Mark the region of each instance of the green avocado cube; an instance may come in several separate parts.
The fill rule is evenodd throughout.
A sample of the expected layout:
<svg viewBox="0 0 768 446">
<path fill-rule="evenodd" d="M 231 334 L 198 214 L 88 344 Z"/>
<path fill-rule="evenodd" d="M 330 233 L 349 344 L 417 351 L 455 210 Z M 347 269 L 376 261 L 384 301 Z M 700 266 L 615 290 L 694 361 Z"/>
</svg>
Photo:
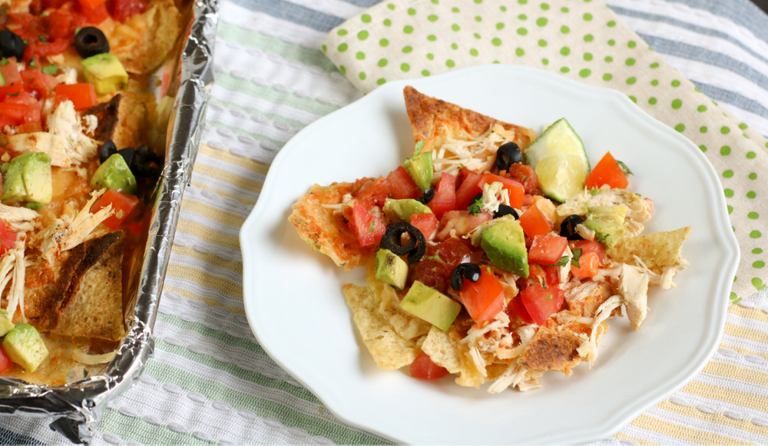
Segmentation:
<svg viewBox="0 0 768 446">
<path fill-rule="evenodd" d="M 15 326 L 5 337 L 3 343 L 3 348 L 13 362 L 20 365 L 28 372 L 34 372 L 49 354 L 48 350 L 39 332 L 31 325 L 22 323 Z"/>
<path fill-rule="evenodd" d="M 83 72 L 86 81 L 94 85 L 97 94 L 102 95 L 115 91 L 124 89 L 127 85 L 128 81 L 128 74 L 119 59 L 114 55 L 110 53 L 101 53 L 83 60 L 82 62 Z"/>
<path fill-rule="evenodd" d="M 383 210 L 391 222 L 392 221 L 401 221 L 410 222 L 410 216 L 419 214 L 432 213 L 432 211 L 429 207 L 414 199 L 401 199 L 399 200 L 387 198 L 384 205 Z"/>
<path fill-rule="evenodd" d="M 622 205 L 614 206 L 590 206 L 587 211 L 586 218 L 584 225 L 595 232 L 597 240 L 605 244 L 608 249 L 612 248 L 621 238 L 625 231 L 625 227 L 624 223 L 628 208 Z"/>
<path fill-rule="evenodd" d="M 423 191 L 430 188 L 433 174 L 432 152 L 424 152 L 407 159 L 406 160 L 403 166 L 410 175 L 419 188 Z"/>
<path fill-rule="evenodd" d="M 462 307 L 459 303 L 444 295 L 433 288 L 429 287 L 416 280 L 400 304 L 402 309 L 434 325 L 443 331 L 447 331 L 460 312 Z"/>
<path fill-rule="evenodd" d="M 389 250 L 385 249 L 379 249 L 376 254 L 375 278 L 381 282 L 391 285 L 400 290 L 404 289 L 409 270 L 408 264 Z"/>
<path fill-rule="evenodd" d="M 524 232 L 518 221 L 516 221 L 511 217 L 502 217 L 499 222 L 482 232 L 481 237 L 481 247 L 491 262 L 498 267 L 506 271 L 511 272 L 521 277 L 528 278 L 529 272 Z"/>
<path fill-rule="evenodd" d="M 23 201 L 31 201 L 45 204 L 50 202 L 52 198 L 51 158 L 46 154 L 41 152 L 28 152 L 13 158 L 11 162 L 3 165 L 3 184 L 2 203 L 11 204 Z"/>
<path fill-rule="evenodd" d="M 105 188 L 124 192 L 132 195 L 136 195 L 137 186 L 136 179 L 124 159 L 122 155 L 116 153 L 111 156 L 97 169 L 92 178 L 90 184 L 91 188 L 98 190 Z"/>
</svg>

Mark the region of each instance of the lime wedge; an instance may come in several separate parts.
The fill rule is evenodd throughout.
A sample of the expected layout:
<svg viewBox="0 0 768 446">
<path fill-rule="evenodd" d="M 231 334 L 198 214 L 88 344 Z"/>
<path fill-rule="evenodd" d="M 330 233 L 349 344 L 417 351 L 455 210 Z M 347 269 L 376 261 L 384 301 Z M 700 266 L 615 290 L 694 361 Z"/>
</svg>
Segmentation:
<svg viewBox="0 0 768 446">
<path fill-rule="evenodd" d="M 524 151 L 525 162 L 532 167 L 538 176 L 540 188 L 545 195 L 560 202 L 564 202 L 570 197 L 582 191 L 584 187 L 584 182 L 591 168 L 582 141 L 564 117 L 551 125 Z"/>
</svg>

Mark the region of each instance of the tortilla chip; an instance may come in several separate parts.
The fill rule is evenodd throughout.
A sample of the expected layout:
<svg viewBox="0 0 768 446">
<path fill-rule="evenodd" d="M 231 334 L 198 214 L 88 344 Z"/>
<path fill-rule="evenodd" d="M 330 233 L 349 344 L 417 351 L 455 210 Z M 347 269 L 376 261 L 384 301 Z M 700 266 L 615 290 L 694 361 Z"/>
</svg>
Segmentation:
<svg viewBox="0 0 768 446">
<path fill-rule="evenodd" d="M 404 93 L 407 112 L 411 123 L 415 141 L 425 141 L 424 151 L 433 151 L 439 149 L 448 137 L 466 140 L 476 139 L 485 133 L 495 124 L 499 124 L 507 130 L 515 133 L 513 141 L 519 145 L 521 149 L 526 148 L 536 137 L 536 132 L 531 129 L 499 121 L 495 119 L 441 100 L 424 95 L 410 86 L 405 86 Z"/>
<path fill-rule="evenodd" d="M 379 368 L 386 371 L 395 370 L 401 367 L 411 364 L 419 353 L 418 340 L 408 340 L 397 334 L 394 328 L 378 310 L 380 302 L 374 292 L 368 287 L 360 287 L 350 284 L 345 284 L 342 288 L 346 301 L 353 314 L 353 319 L 363 341 Z"/>
<path fill-rule="evenodd" d="M 112 49 L 112 53 L 119 58 L 127 72 L 138 74 L 149 74 L 155 71 L 166 59 L 176 43 L 182 27 L 182 17 L 173 0 L 153 0 L 139 19 L 147 26 L 140 41 Z"/>
<path fill-rule="evenodd" d="M 360 246 L 340 213 L 334 214 L 333 209 L 329 209 L 323 206 L 341 204 L 345 194 L 351 193 L 353 185 L 349 183 L 334 183 L 326 188 L 315 184 L 307 194 L 299 198 L 293 206 L 293 213 L 289 216 L 289 220 L 296 228 L 301 238 L 319 252 L 329 256 L 337 266 L 344 266 L 346 270 L 366 264 L 373 252 L 373 248 L 364 248 Z"/>
<path fill-rule="evenodd" d="M 93 241 L 99 247 L 91 247 L 71 282 L 65 299 L 62 303 L 58 324 L 50 333 L 59 335 L 97 338 L 117 341 L 123 337 L 125 332 L 122 302 L 122 268 L 124 249 L 124 238 L 121 233 L 113 233 Z"/>
<path fill-rule="evenodd" d="M 520 358 L 520 364 L 532 371 L 549 371 L 556 370 L 561 371 L 566 375 L 571 375 L 571 368 L 579 364 L 582 360 L 576 350 L 582 344 L 583 340 L 580 336 L 568 327 L 543 325 L 538 330 Z"/>
<path fill-rule="evenodd" d="M 151 95 L 147 96 L 138 94 L 128 91 L 122 91 L 120 103 L 118 110 L 118 120 L 111 138 L 115 144 L 118 150 L 127 147 L 132 147 L 136 148 L 145 143 L 150 126 L 148 118 L 156 107 L 155 98 Z"/>
<path fill-rule="evenodd" d="M 380 302 L 378 309 L 379 314 L 392 325 L 397 334 L 406 339 L 410 340 L 426 336 L 433 326 L 428 322 L 416 317 L 402 309 L 400 305 L 400 299 L 394 289 L 389 285 L 379 281 L 375 277 L 375 262 L 372 258 L 368 265 L 366 279 L 369 287 L 374 293 Z"/>
<path fill-rule="evenodd" d="M 122 95 L 117 93 L 110 101 L 96 105 L 87 109 L 82 115 L 94 115 L 98 120 L 98 125 L 93 135 L 87 135 L 95 139 L 102 142 L 112 139 L 118 122 L 120 103 Z"/>
<path fill-rule="evenodd" d="M 650 270 L 657 270 L 663 267 L 670 267 L 678 265 L 682 255 L 682 245 L 692 231 L 692 227 L 685 227 L 674 231 L 662 232 L 622 239 L 611 249 L 606 251 L 606 255 L 612 260 L 619 263 L 636 264 L 634 256 L 639 257 Z"/>
<path fill-rule="evenodd" d="M 464 374 L 468 373 L 461 359 L 462 352 L 459 342 L 461 338 L 456 331 L 454 327 L 451 327 L 448 332 L 444 332 L 433 325 L 422 345 L 422 351 L 426 353 L 436 365 L 446 368 L 451 374 Z"/>
</svg>

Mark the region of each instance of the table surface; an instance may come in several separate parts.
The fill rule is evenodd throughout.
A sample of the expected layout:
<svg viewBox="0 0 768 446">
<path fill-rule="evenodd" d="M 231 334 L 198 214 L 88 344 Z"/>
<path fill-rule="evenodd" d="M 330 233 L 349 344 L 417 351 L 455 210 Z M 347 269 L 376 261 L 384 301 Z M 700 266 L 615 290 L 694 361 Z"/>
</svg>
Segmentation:
<svg viewBox="0 0 768 446">
<path fill-rule="evenodd" d="M 192 181 L 186 192 L 155 331 L 156 351 L 137 385 L 107 406 L 94 443 L 378 443 L 384 440 L 338 421 L 320 402 L 269 358 L 251 334 L 242 309 L 242 266 L 237 233 L 256 201 L 270 163 L 276 153 L 300 128 L 362 96 L 321 52 L 320 42 L 327 31 L 379 1 L 375 0 L 222 0 L 216 48 L 216 79 Z M 768 18 L 758 7 L 746 0 L 606 0 L 607 4 L 655 50 L 697 85 L 700 90 L 762 134 L 768 134 Z M 727 414 L 738 410 L 702 396 L 702 387 L 729 389 L 727 377 L 703 376 L 669 397 L 669 406 L 653 408 L 606 442 L 700 443 L 735 442 L 768 443 L 768 346 L 753 341 L 752 355 L 731 348 L 729 335 L 724 335 L 723 344 L 712 360 L 730 373 L 745 374 L 754 385 L 744 402 L 767 423 L 742 425 Z M 44 444 L 63 441 L 47 427 L 45 419 L 0 418 L 0 443 Z M 742 308 L 762 308 L 762 317 L 768 312 L 768 295 L 763 291 L 741 302 Z M 768 321 L 748 323 L 756 336 L 768 340 Z M 731 311 L 727 323 L 742 327 L 744 318 Z M 727 48 L 736 48 L 749 54 L 749 58 L 735 58 Z M 748 361 L 733 366 L 735 357 Z M 709 44 L 697 43 L 696 36 L 704 38 Z M 694 402 L 699 409 L 685 407 Z"/>
</svg>

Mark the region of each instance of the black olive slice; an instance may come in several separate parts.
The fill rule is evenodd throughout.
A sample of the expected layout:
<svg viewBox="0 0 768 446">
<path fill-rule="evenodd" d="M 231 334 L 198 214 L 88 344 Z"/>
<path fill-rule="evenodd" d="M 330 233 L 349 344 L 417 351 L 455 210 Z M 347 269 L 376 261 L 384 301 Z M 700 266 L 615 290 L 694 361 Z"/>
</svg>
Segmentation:
<svg viewBox="0 0 768 446">
<path fill-rule="evenodd" d="M 519 219 L 519 214 L 515 209 L 508 205 L 500 204 L 498 210 L 495 212 L 493 217 L 494 219 L 502 217 L 506 215 L 512 215 L 516 220 Z"/>
<path fill-rule="evenodd" d="M 463 279 L 465 278 L 475 283 L 480 279 L 481 273 L 480 267 L 478 265 L 470 263 L 461 263 L 453 271 L 451 275 L 451 287 L 456 291 L 460 291 L 463 287 Z"/>
<path fill-rule="evenodd" d="M 79 55 L 84 59 L 100 54 L 110 52 L 109 42 L 102 31 L 95 27 L 84 27 L 75 35 L 75 46 Z"/>
<path fill-rule="evenodd" d="M 126 147 L 128 148 L 124 148 L 117 151 L 124 159 L 127 165 L 130 167 L 134 157 L 135 149 L 131 147 Z"/>
<path fill-rule="evenodd" d="M 0 55 L 5 58 L 16 57 L 17 61 L 22 61 L 25 51 L 25 45 L 23 39 L 18 35 L 7 29 L 0 31 Z"/>
<path fill-rule="evenodd" d="M 574 214 L 565 218 L 561 224 L 560 235 L 566 238 L 571 241 L 578 240 L 583 240 L 582 236 L 576 232 L 576 227 L 585 221 L 578 215 Z"/>
<path fill-rule="evenodd" d="M 431 202 L 435 195 L 435 191 L 433 188 L 429 188 L 424 191 L 424 192 L 422 196 L 416 199 L 418 201 L 423 204 L 427 205 L 430 201 Z"/>
<path fill-rule="evenodd" d="M 145 145 L 142 145 L 138 147 L 133 155 L 132 163 L 129 165 L 134 175 L 142 177 L 150 177 L 159 175 L 161 170 L 159 166 L 162 160 L 152 149 Z"/>
<path fill-rule="evenodd" d="M 406 222 L 398 222 L 389 225 L 380 243 L 381 248 L 389 250 L 398 256 L 408 254 L 408 259 L 409 263 L 416 263 L 423 257 L 426 252 L 426 240 L 419 229 Z M 401 245 L 402 235 L 408 233 L 409 239 L 405 245 Z"/>
<path fill-rule="evenodd" d="M 413 226 L 409 225 L 413 230 L 408 232 L 411 238 L 412 239 L 416 238 L 417 242 L 416 246 L 408 255 L 408 260 L 410 264 L 415 263 L 419 261 L 425 255 L 427 247 L 426 240 L 424 236 L 421 231 Z"/>
<path fill-rule="evenodd" d="M 518 145 L 513 142 L 509 142 L 500 146 L 496 154 L 495 166 L 500 171 L 509 171 L 509 167 L 514 164 L 523 162 L 522 153 Z"/>
<path fill-rule="evenodd" d="M 112 140 L 107 140 L 102 146 L 100 152 L 100 163 L 104 163 L 108 158 L 117 152 L 116 146 Z"/>
</svg>

